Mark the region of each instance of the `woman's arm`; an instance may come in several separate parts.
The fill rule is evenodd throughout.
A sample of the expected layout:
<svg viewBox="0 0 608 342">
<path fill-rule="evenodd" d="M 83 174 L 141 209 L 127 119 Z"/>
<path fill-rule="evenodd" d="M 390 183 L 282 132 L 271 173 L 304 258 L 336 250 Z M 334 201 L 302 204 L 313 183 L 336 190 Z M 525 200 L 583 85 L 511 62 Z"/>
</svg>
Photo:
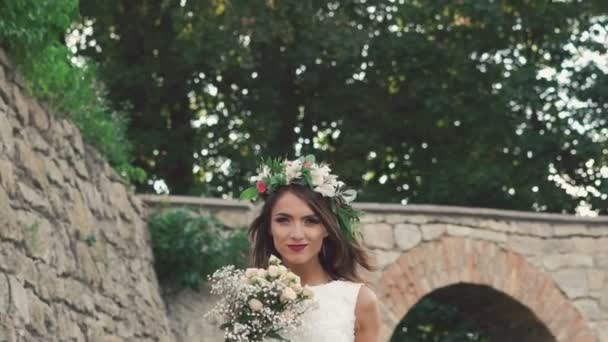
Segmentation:
<svg viewBox="0 0 608 342">
<path fill-rule="evenodd" d="M 355 328 L 355 342 L 379 342 L 381 323 L 377 297 L 372 290 L 365 286 L 362 286 L 358 294 L 355 312 L 356 317 Z"/>
</svg>

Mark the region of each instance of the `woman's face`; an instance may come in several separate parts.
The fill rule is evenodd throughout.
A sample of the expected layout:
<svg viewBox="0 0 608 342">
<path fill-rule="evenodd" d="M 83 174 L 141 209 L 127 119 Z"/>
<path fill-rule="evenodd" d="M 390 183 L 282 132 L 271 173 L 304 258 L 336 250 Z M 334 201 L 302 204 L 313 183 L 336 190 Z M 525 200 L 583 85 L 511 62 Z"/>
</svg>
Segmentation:
<svg viewBox="0 0 608 342">
<path fill-rule="evenodd" d="M 275 247 L 282 257 L 284 263 L 288 266 L 302 265 L 317 259 L 322 246 L 323 240 L 328 234 L 326 227 L 322 224 L 321 220 L 305 202 L 291 192 L 287 191 L 280 196 L 271 212 L 271 233 Z"/>
</svg>

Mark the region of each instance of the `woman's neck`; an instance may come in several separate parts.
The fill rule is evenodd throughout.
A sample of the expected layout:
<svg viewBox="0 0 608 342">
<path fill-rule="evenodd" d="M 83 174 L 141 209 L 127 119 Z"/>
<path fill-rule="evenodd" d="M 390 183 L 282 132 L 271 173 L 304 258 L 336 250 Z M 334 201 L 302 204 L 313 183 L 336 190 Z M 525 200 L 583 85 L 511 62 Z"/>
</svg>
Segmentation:
<svg viewBox="0 0 608 342">
<path fill-rule="evenodd" d="M 304 264 L 292 265 L 286 265 L 290 270 L 300 277 L 302 285 L 318 285 L 326 283 L 332 280 L 331 278 L 323 268 L 320 263 L 318 258 L 314 258 L 308 262 Z"/>
</svg>

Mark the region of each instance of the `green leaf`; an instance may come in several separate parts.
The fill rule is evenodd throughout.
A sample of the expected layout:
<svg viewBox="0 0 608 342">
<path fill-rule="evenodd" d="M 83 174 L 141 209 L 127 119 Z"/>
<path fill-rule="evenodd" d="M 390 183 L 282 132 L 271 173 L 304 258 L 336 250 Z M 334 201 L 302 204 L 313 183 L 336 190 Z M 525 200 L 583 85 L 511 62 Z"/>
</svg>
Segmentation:
<svg viewBox="0 0 608 342">
<path fill-rule="evenodd" d="M 243 200 L 250 200 L 256 197 L 258 193 L 256 188 L 254 187 L 249 187 L 240 194 L 240 199 Z"/>
<path fill-rule="evenodd" d="M 268 332 L 267 337 L 268 337 L 281 341 L 290 342 L 288 341 L 290 340 L 286 339 L 276 332 L 272 331 L 270 332 Z"/>
</svg>

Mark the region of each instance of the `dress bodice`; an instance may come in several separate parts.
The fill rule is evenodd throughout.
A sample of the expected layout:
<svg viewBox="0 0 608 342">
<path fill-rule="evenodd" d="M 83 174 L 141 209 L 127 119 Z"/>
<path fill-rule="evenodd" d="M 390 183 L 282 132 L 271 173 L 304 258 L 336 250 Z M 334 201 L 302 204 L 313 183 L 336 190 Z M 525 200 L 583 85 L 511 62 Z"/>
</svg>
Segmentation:
<svg viewBox="0 0 608 342">
<path fill-rule="evenodd" d="M 288 339 L 293 342 L 354 342 L 355 336 L 355 308 L 359 290 L 362 284 L 348 281 L 339 280 L 335 280 L 325 284 L 310 287 L 315 295 L 315 299 L 319 305 L 303 315 L 303 324 Z"/>
</svg>

